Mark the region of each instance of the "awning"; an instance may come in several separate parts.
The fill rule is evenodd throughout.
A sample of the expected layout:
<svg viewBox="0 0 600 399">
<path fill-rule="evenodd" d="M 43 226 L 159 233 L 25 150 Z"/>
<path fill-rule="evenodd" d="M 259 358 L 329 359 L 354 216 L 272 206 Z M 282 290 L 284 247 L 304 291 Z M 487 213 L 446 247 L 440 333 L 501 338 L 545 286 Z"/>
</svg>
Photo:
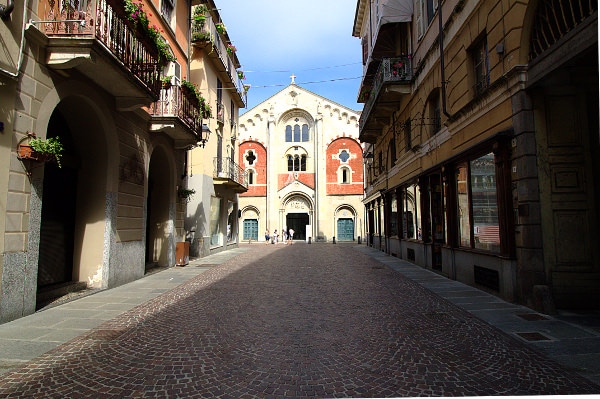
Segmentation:
<svg viewBox="0 0 600 399">
<path fill-rule="evenodd" d="M 380 26 L 388 23 L 409 22 L 412 20 L 413 10 L 413 0 L 379 0 L 379 8 L 378 13 Z"/>
</svg>

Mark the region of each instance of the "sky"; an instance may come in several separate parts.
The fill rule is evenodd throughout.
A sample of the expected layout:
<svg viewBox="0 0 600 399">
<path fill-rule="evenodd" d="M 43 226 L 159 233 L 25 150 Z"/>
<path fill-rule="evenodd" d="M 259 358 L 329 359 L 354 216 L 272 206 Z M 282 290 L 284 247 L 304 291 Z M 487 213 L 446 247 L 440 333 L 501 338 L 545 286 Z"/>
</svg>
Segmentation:
<svg viewBox="0 0 600 399">
<path fill-rule="evenodd" d="M 300 1 L 278 0 L 214 0 L 229 36 L 237 50 L 237 55 L 246 76 L 244 83 L 251 86 L 248 95 L 247 108 L 239 110 L 242 114 L 288 86 L 291 81 L 290 75 L 294 74 L 296 84 L 328 99 L 354 110 L 361 110 L 363 105 L 356 102 L 362 74 L 362 57 L 360 40 L 352 35 L 357 0 L 304 0 Z"/>
</svg>

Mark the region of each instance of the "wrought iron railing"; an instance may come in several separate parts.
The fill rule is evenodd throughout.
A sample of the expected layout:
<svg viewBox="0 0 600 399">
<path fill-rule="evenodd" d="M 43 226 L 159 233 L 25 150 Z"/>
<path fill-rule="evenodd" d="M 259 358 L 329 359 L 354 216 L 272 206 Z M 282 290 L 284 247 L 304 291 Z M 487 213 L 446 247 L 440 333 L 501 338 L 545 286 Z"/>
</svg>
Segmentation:
<svg viewBox="0 0 600 399">
<path fill-rule="evenodd" d="M 387 84 L 396 82 L 409 84 L 412 78 L 412 69 L 411 58 L 407 56 L 392 58 L 383 58 L 374 78 L 373 85 L 368 98 L 363 109 L 359 122 L 360 130 L 362 130 L 367 120 L 372 109 L 376 102 L 382 87 Z"/>
<path fill-rule="evenodd" d="M 158 101 L 152 104 L 149 112 L 154 116 L 171 117 L 176 117 L 192 131 L 197 137 L 199 141 L 202 137 L 202 111 L 197 99 L 191 96 L 178 85 L 173 85 L 167 88 L 163 87 Z"/>
<path fill-rule="evenodd" d="M 119 0 L 91 0 L 86 2 L 47 1 L 45 7 L 45 14 L 41 23 L 45 34 L 50 37 L 64 36 L 75 37 L 93 37 L 99 41 L 135 76 L 142 82 L 155 98 L 159 97 L 161 69 L 157 47 L 147 33 L 140 30 L 128 19 L 124 7 L 124 2 Z"/>
<path fill-rule="evenodd" d="M 227 179 L 235 182 L 244 187 L 248 188 L 247 177 L 245 170 L 228 157 L 224 158 L 215 157 L 214 160 L 214 168 L 213 177 L 216 178 Z"/>
<path fill-rule="evenodd" d="M 210 44 L 212 47 L 210 51 L 217 54 L 224 68 L 231 80 L 244 104 L 247 104 L 247 98 L 246 91 L 242 82 L 238 76 L 234 61 L 227 46 L 224 42 L 215 24 L 210 16 L 206 16 L 203 24 L 192 24 L 192 42 L 197 43 Z"/>
</svg>

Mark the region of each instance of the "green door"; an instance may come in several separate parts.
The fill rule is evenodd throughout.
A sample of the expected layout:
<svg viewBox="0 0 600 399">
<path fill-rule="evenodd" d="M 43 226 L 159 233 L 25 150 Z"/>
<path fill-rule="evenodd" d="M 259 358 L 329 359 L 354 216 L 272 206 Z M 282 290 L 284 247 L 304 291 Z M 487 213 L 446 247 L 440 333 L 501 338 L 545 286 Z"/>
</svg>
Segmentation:
<svg viewBox="0 0 600 399">
<path fill-rule="evenodd" d="M 338 241 L 354 241 L 354 223 L 353 219 L 349 218 L 340 218 L 337 222 Z"/>
<path fill-rule="evenodd" d="M 258 239 L 258 220 L 254 219 L 248 219 L 244 220 L 243 230 L 243 234 L 244 240 L 253 240 L 257 241 Z"/>
</svg>

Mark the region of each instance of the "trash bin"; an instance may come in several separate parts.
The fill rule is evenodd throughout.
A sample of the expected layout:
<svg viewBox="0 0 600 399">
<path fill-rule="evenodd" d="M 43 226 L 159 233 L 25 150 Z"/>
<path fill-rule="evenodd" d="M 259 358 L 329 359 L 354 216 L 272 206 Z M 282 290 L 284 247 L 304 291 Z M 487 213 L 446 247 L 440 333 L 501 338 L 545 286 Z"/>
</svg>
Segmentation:
<svg viewBox="0 0 600 399">
<path fill-rule="evenodd" d="M 186 241 L 184 242 L 177 242 L 176 245 L 176 265 L 179 266 L 184 266 L 189 264 L 189 257 L 190 243 Z"/>
</svg>

